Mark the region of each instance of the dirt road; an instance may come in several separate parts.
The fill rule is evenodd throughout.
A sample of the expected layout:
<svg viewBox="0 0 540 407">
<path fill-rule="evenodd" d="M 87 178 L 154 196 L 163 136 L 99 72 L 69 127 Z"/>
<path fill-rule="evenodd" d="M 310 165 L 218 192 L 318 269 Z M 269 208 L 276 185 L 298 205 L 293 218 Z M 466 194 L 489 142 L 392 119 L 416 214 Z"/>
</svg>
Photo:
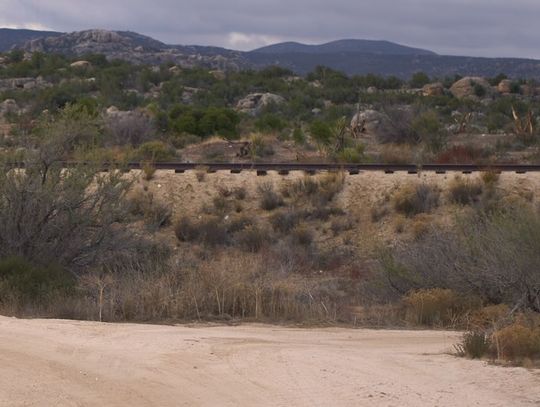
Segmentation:
<svg viewBox="0 0 540 407">
<path fill-rule="evenodd" d="M 447 354 L 459 335 L 454 333 L 427 331 L 382 331 L 335 329 L 291 329 L 271 326 L 211 327 L 206 326 L 186 327 L 111 324 L 48 320 L 20 320 L 0 317 L 0 406 L 505 406 L 540 405 L 540 373 L 519 368 L 502 368 L 475 361 L 459 359 Z"/>
</svg>

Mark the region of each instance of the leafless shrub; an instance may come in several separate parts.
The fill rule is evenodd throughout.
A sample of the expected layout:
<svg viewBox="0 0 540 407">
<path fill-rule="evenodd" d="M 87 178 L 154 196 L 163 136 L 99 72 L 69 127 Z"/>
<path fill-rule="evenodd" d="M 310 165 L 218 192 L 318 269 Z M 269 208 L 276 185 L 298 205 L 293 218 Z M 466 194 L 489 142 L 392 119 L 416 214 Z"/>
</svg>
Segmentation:
<svg viewBox="0 0 540 407">
<path fill-rule="evenodd" d="M 283 211 L 277 212 L 270 217 L 270 222 L 275 231 L 282 233 L 287 233 L 291 231 L 300 221 L 301 215 L 298 211 L 288 209 Z"/>
<path fill-rule="evenodd" d="M 482 184 L 478 181 L 473 181 L 469 180 L 456 176 L 450 184 L 448 192 L 449 194 L 449 200 L 453 203 L 464 205 L 469 205 L 477 201 L 483 192 L 483 188 Z"/>
<path fill-rule="evenodd" d="M 236 187 L 238 188 L 234 188 L 232 192 L 234 196 L 237 200 L 245 200 L 247 196 L 247 192 L 245 187 Z"/>
<path fill-rule="evenodd" d="M 235 234 L 234 238 L 236 243 L 243 249 L 247 251 L 252 253 L 256 253 L 260 251 L 263 247 L 271 242 L 272 238 L 268 230 L 264 228 L 254 224 L 247 226 L 243 229 Z"/>
<path fill-rule="evenodd" d="M 457 292 L 479 296 L 488 303 L 495 304 L 505 303 L 516 309 L 530 309 L 540 312 L 540 274 L 534 270 L 540 270 L 540 219 L 539 214 L 527 207 L 518 207 L 487 213 L 476 213 L 463 215 L 455 228 L 434 227 L 418 241 L 400 244 L 393 252 L 382 251 L 381 261 L 390 285 L 401 292 L 416 288 L 431 288 L 435 287 L 452 289 Z"/>
<path fill-rule="evenodd" d="M 179 241 L 186 242 L 190 242 L 195 240 L 198 238 L 199 234 L 198 228 L 196 226 L 190 218 L 186 216 L 182 216 L 175 224 L 174 230 L 176 236 Z"/>
<path fill-rule="evenodd" d="M 146 225 L 150 228 L 155 229 L 170 225 L 172 212 L 171 206 L 159 200 L 156 200 L 152 192 L 137 191 L 130 199 L 130 205 L 131 213 L 136 216 L 141 216 L 144 218 Z"/>
<path fill-rule="evenodd" d="M 261 208 L 267 211 L 271 211 L 283 205 L 283 201 L 281 197 L 275 192 L 273 184 L 267 182 L 259 185 L 258 190 L 260 197 L 260 204 Z"/>
<path fill-rule="evenodd" d="M 130 145 L 135 147 L 145 142 L 155 139 L 155 130 L 151 119 L 145 114 L 141 112 L 120 112 L 122 113 L 110 116 L 105 119 L 105 128 L 107 135 L 107 145 Z"/>
<path fill-rule="evenodd" d="M 440 191 L 436 186 L 425 184 L 412 185 L 407 185 L 395 193 L 394 198 L 394 207 L 396 211 L 410 217 L 422 213 L 429 213 L 439 205 Z"/>
</svg>

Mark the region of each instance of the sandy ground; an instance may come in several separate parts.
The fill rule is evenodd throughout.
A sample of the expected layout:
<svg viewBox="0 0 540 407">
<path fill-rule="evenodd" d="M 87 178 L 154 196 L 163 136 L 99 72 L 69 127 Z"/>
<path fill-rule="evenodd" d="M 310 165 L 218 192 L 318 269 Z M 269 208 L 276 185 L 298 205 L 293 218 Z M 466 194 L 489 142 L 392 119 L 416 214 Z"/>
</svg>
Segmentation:
<svg viewBox="0 0 540 407">
<path fill-rule="evenodd" d="M 0 406 L 511 406 L 540 405 L 540 372 L 517 368 L 503 368 L 454 357 L 448 354 L 460 334 L 429 331 L 385 331 L 334 329 L 296 329 L 257 325 L 235 327 L 130 325 L 48 320 L 20 320 L 0 317 Z"/>
</svg>

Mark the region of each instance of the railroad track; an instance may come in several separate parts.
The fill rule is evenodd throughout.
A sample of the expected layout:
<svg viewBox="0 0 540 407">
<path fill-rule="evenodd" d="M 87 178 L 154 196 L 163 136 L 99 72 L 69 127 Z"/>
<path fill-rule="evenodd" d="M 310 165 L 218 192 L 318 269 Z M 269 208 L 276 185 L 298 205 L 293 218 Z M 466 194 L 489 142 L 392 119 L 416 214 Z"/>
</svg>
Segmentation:
<svg viewBox="0 0 540 407">
<path fill-rule="evenodd" d="M 406 172 L 412 174 L 416 174 L 420 172 L 433 172 L 443 174 L 447 172 L 459 172 L 467 174 L 475 172 L 491 171 L 498 172 L 512 172 L 522 174 L 530 172 L 540 172 L 540 165 L 495 164 L 491 165 L 467 164 L 426 164 L 422 165 L 408 164 L 350 164 L 328 163 L 305 164 L 301 163 L 186 163 L 159 162 L 150 164 L 157 170 L 173 170 L 178 173 L 199 169 L 203 169 L 209 172 L 226 171 L 237 173 L 244 171 L 257 171 L 258 175 L 264 175 L 271 170 L 284 175 L 292 171 L 303 171 L 309 173 L 315 173 L 323 171 L 345 171 L 351 174 L 358 174 L 362 172 L 372 172 L 377 171 L 389 174 L 397 172 Z M 131 162 L 126 164 L 103 164 L 102 169 L 106 171 L 114 168 L 125 170 L 139 170 L 143 168 L 143 163 Z M 62 167 L 69 168 L 83 165 L 94 165 L 86 162 L 62 162 Z M 24 164 L 19 163 L 9 165 L 14 168 L 24 168 Z"/>
</svg>

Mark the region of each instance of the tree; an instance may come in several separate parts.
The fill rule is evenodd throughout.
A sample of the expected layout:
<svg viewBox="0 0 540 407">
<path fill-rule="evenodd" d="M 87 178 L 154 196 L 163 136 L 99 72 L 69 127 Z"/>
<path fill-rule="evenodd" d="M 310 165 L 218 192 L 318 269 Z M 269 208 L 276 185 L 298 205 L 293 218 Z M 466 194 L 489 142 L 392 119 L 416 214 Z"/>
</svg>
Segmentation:
<svg viewBox="0 0 540 407">
<path fill-rule="evenodd" d="M 410 81 L 410 86 L 413 88 L 421 88 L 427 84 L 430 83 L 430 79 L 427 74 L 426 74 L 422 72 L 418 72 L 414 74 L 413 75 Z"/>
</svg>

